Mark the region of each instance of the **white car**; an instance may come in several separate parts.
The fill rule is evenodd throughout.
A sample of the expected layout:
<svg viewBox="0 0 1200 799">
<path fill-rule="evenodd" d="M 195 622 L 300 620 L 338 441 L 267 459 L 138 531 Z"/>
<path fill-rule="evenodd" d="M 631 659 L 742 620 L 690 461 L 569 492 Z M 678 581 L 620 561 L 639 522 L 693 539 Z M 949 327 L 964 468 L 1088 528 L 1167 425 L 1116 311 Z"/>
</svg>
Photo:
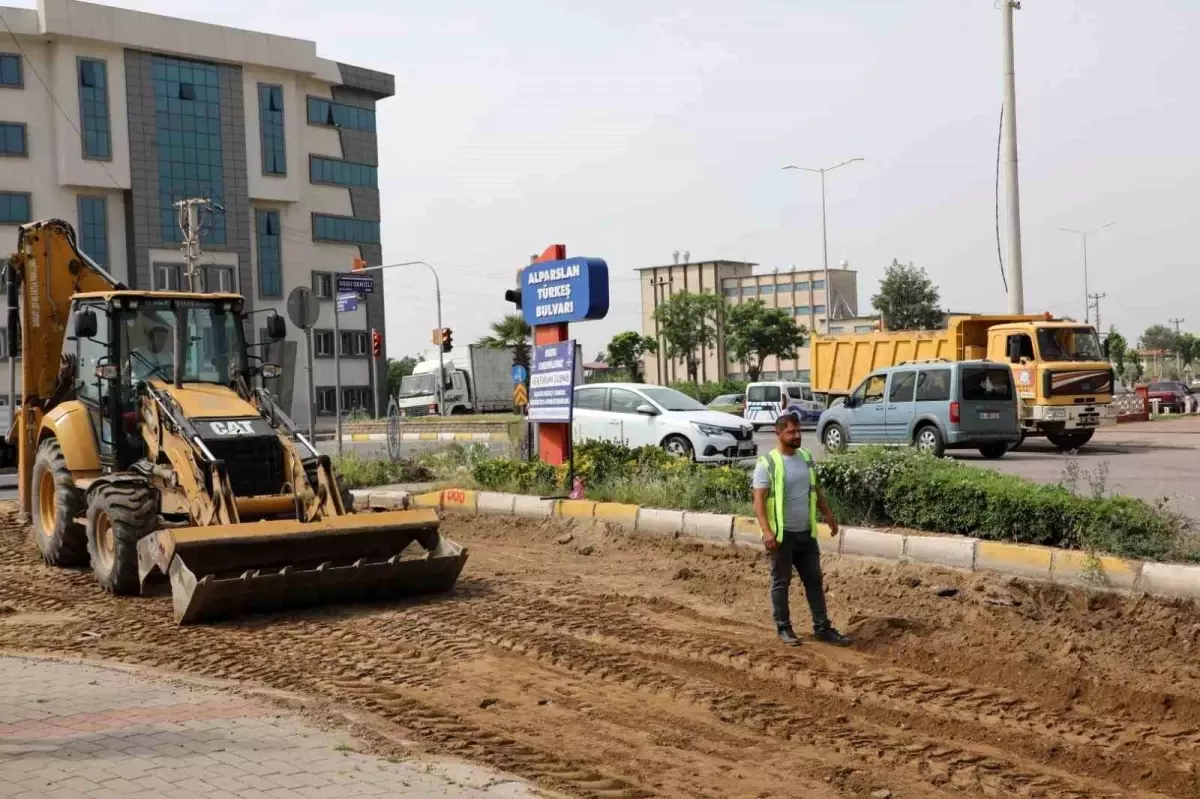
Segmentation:
<svg viewBox="0 0 1200 799">
<path fill-rule="evenodd" d="M 738 416 L 709 410 L 699 402 L 674 389 L 633 383 L 612 383 L 581 386 L 575 389 L 573 405 L 573 436 L 575 441 L 605 440 L 631 447 L 660 446 L 670 453 L 702 462 L 724 462 L 756 456 L 757 452 L 752 426 Z"/>
</svg>

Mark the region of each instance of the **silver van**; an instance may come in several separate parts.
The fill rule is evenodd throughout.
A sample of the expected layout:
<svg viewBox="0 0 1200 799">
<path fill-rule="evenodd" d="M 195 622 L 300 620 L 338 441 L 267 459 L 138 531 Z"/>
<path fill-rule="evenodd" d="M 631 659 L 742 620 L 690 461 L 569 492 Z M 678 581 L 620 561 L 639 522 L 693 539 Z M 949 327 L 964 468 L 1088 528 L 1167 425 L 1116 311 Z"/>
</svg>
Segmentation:
<svg viewBox="0 0 1200 799">
<path fill-rule="evenodd" d="M 911 445 L 939 457 L 948 449 L 977 448 L 985 458 L 999 458 L 1021 439 L 1019 404 L 1009 365 L 984 360 L 955 362 L 939 360 L 907 363 L 873 372 L 847 397 L 820 414 L 817 433 L 827 452 L 839 452 L 852 445 L 873 444 Z"/>
</svg>

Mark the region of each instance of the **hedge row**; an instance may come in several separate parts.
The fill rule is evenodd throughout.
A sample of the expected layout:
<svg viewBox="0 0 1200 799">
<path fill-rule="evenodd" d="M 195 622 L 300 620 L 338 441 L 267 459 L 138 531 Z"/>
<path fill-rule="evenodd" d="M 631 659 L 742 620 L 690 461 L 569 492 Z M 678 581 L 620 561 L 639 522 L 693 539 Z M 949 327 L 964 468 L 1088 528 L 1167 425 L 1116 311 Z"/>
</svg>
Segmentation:
<svg viewBox="0 0 1200 799">
<path fill-rule="evenodd" d="M 1104 495 L 1093 487 L 1093 496 L 1081 496 L 1065 485 L 1047 485 L 920 454 L 911 449 L 864 449 L 824 459 L 816 466 L 828 499 L 842 523 L 904 527 L 924 531 L 970 535 L 982 538 L 1099 551 L 1135 558 L 1199 560 L 1200 552 L 1188 544 L 1188 520 L 1164 508 L 1134 498 Z M 749 472 L 735 467 L 704 467 L 675 458 L 652 446 L 634 449 L 602 442 L 590 442 L 577 446 L 576 470 L 590 499 L 713 512 L 752 514 Z M 566 467 L 489 458 L 476 461 L 470 471 L 476 485 L 484 489 L 546 495 L 568 491 Z"/>
</svg>

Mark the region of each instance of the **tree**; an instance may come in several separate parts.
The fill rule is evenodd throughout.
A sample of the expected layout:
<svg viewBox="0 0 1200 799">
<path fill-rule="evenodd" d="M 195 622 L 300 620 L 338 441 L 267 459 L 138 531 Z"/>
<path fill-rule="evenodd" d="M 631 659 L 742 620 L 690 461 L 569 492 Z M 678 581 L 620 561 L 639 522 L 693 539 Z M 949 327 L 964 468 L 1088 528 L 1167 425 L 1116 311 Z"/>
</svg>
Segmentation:
<svg viewBox="0 0 1200 799">
<path fill-rule="evenodd" d="M 491 324 L 491 334 L 480 338 L 477 342 L 480 345 L 493 348 L 509 348 L 528 343 L 532 335 L 532 329 L 525 321 L 523 315 L 518 313 L 506 314 L 500 321 Z"/>
<path fill-rule="evenodd" d="M 1141 340 L 1141 348 L 1152 350 L 1176 351 L 1177 345 L 1177 334 L 1173 329 L 1165 325 L 1158 324 L 1148 327 L 1142 335 Z"/>
<path fill-rule="evenodd" d="M 1190 333 L 1182 333 L 1177 337 L 1176 344 L 1176 349 L 1183 366 L 1188 366 L 1198 359 L 1200 359 L 1200 339 Z"/>
<path fill-rule="evenodd" d="M 386 384 L 388 396 L 395 396 L 398 392 L 402 378 L 412 374 L 416 364 L 418 363 L 417 359 L 410 356 L 406 356 L 400 359 L 388 359 L 387 364 Z"/>
<path fill-rule="evenodd" d="M 1124 374 L 1125 368 L 1125 360 L 1127 356 L 1128 347 L 1125 338 L 1117 332 L 1114 326 L 1110 326 L 1106 339 L 1109 360 L 1114 364 L 1116 373 L 1120 376 Z"/>
<path fill-rule="evenodd" d="M 698 384 L 700 353 L 702 348 L 713 346 L 716 340 L 717 321 L 724 308 L 723 297 L 710 293 L 680 292 L 672 295 L 655 309 L 654 316 L 665 345 L 665 353 L 668 358 L 684 360 L 689 380 L 694 384 Z"/>
<path fill-rule="evenodd" d="M 905 265 L 894 259 L 880 283 L 879 293 L 872 298 L 872 304 L 880 313 L 887 330 L 920 330 L 940 328 L 943 322 L 944 313 L 939 307 L 939 291 L 923 268 L 916 267 L 912 264 Z"/>
<path fill-rule="evenodd" d="M 797 358 L 797 349 L 804 345 L 807 328 L 796 324 L 792 316 L 777 308 L 768 307 L 759 299 L 736 305 L 731 305 L 726 312 L 726 346 L 730 355 L 743 365 L 751 381 L 758 380 L 765 358 L 774 356 L 782 360 Z"/>
<path fill-rule="evenodd" d="M 643 382 L 641 366 L 641 359 L 647 353 L 657 352 L 658 348 L 657 342 L 653 339 L 642 335 L 634 331 L 625 331 L 615 335 L 609 343 L 605 354 L 606 362 L 614 368 L 626 371 L 633 382 Z"/>
</svg>

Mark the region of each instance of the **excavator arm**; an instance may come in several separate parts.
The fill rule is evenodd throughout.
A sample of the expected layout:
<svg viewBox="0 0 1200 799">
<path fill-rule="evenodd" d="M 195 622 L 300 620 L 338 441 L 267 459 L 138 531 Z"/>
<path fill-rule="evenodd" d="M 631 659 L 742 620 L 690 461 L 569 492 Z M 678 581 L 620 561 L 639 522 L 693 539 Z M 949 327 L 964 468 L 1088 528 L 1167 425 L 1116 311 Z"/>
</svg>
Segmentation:
<svg viewBox="0 0 1200 799">
<path fill-rule="evenodd" d="M 23 510 L 30 510 L 31 479 L 38 435 L 44 415 L 51 409 L 55 396 L 71 300 L 76 293 L 122 289 L 123 285 L 78 249 L 74 231 L 66 221 L 51 219 L 22 226 L 19 232 L 17 252 L 9 258 L 7 287 L 10 364 L 15 364 L 18 340 L 21 345 L 21 389 L 20 412 L 13 415 L 18 450 L 19 494 Z M 10 370 L 10 391 L 14 388 L 15 373 Z"/>
</svg>

